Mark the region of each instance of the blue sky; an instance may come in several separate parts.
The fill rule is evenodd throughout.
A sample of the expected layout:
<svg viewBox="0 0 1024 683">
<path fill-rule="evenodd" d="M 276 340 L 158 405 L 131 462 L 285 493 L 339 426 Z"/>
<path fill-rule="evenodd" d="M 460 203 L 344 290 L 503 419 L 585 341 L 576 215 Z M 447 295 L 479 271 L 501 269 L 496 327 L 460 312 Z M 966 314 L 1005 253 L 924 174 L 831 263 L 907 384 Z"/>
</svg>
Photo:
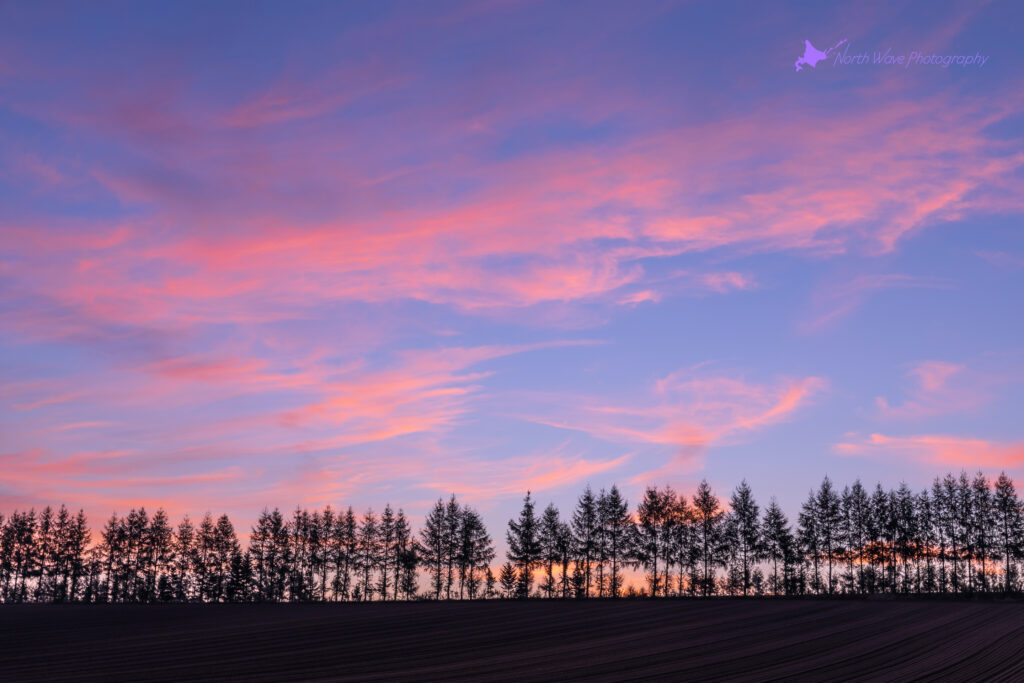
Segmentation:
<svg viewBox="0 0 1024 683">
<path fill-rule="evenodd" d="M 1014 3 L 797 3 L 771 7 L 737 3 L 487 3 L 304 4 L 301 13 L 278 3 L 68 5 L 0 3 L 0 509 L 66 502 L 99 516 L 134 505 L 164 506 L 173 514 L 228 511 L 243 528 L 263 506 L 402 504 L 416 518 L 432 500 L 454 491 L 500 528 L 528 489 L 568 510 L 582 486 L 619 484 L 634 502 L 646 484 L 670 484 L 686 494 L 704 477 L 724 496 L 744 476 L 764 503 L 774 494 L 789 512 L 822 477 L 923 487 L 944 470 L 1024 471 L 1020 408 L 1024 390 L 1024 268 L 1020 10 Z M 877 66 L 823 62 L 795 71 L 807 39 L 821 51 L 845 39 L 851 51 L 987 56 L 985 66 Z"/>
</svg>

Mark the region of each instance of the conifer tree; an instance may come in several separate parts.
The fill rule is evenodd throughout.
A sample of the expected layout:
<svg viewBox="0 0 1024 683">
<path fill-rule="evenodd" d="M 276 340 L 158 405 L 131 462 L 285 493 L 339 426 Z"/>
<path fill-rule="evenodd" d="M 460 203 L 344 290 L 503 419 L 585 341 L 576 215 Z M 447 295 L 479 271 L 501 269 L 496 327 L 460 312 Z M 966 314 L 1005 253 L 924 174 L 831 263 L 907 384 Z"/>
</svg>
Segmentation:
<svg viewBox="0 0 1024 683">
<path fill-rule="evenodd" d="M 1003 590 L 1007 593 L 1014 592 L 1016 577 L 1015 564 L 1024 558 L 1024 513 L 1012 480 L 1002 471 L 995 484 L 993 500 L 995 538 L 1000 548 L 1004 563 Z"/>
<path fill-rule="evenodd" d="M 377 588 L 382 600 L 388 600 L 389 584 L 390 578 L 396 564 L 394 560 L 395 548 L 395 535 L 396 529 L 394 512 L 388 502 L 381 516 L 379 545 L 380 551 L 380 572 Z"/>
<path fill-rule="evenodd" d="M 820 592 L 820 577 L 819 566 L 821 543 L 821 538 L 818 526 L 818 500 L 813 490 L 802 506 L 798 518 L 797 540 L 805 562 L 810 564 L 812 569 L 811 582 L 811 588 L 816 592 Z"/>
<path fill-rule="evenodd" d="M 153 600 L 158 594 L 158 583 L 162 577 L 168 585 L 173 553 L 173 531 L 166 513 L 162 508 L 158 508 L 151 519 L 146 535 L 145 544 L 147 548 L 148 564 L 145 580 L 148 599 Z"/>
<path fill-rule="evenodd" d="M 180 602 L 190 602 L 193 597 L 193 569 L 195 562 L 195 530 L 190 518 L 186 515 L 178 525 L 172 545 L 171 580 L 171 589 L 175 599 Z M 254 533 L 252 543 L 258 543 Z"/>
<path fill-rule="evenodd" d="M 217 520 L 213 532 L 213 543 L 208 559 L 208 600 L 215 602 L 226 600 L 228 584 L 232 575 L 232 564 L 235 558 L 242 553 L 232 524 L 226 514 L 222 514 Z"/>
<path fill-rule="evenodd" d="M 919 583 L 918 590 L 930 593 L 935 592 L 937 585 L 934 563 L 933 561 L 939 549 L 939 540 L 936 529 L 934 501 L 929 491 L 925 489 L 919 493 L 915 500 L 916 514 L 918 521 L 919 535 L 915 550 L 919 568 L 922 556 L 925 562 L 924 577 Z"/>
<path fill-rule="evenodd" d="M 124 553 L 125 601 L 137 602 L 143 599 L 140 589 L 144 582 L 145 565 L 149 562 L 146 553 L 146 537 L 149 525 L 148 516 L 143 506 L 138 509 L 131 509 L 124 523 L 125 544 Z"/>
<path fill-rule="evenodd" d="M 328 503 L 319 517 L 317 526 L 316 563 L 319 576 L 318 583 L 318 600 L 324 602 L 328 600 L 331 590 L 331 583 L 328 578 L 334 566 L 334 562 L 337 556 L 335 530 L 336 518 L 333 508 Z"/>
<path fill-rule="evenodd" d="M 456 575 L 456 569 L 459 546 L 459 538 L 462 521 L 462 510 L 453 492 L 450 497 L 445 507 L 444 522 L 444 535 L 445 593 L 446 599 L 451 599 L 451 594 Z"/>
<path fill-rule="evenodd" d="M 766 511 L 762 523 L 761 534 L 765 556 L 772 564 L 772 574 L 771 589 L 774 594 L 785 592 L 786 580 L 786 565 L 794 542 L 788 522 L 781 508 L 773 496 Z M 780 561 L 783 565 L 783 580 L 780 582 L 778 570 Z"/>
<path fill-rule="evenodd" d="M 597 553 L 597 527 L 598 521 L 597 502 L 588 483 L 578 502 L 573 515 L 572 526 L 576 550 L 577 564 L 581 566 L 585 584 L 584 593 L 585 597 L 589 597 L 592 580 L 592 564 L 595 560 Z"/>
<path fill-rule="evenodd" d="M 655 487 L 648 487 L 637 509 L 637 517 L 631 549 L 633 561 L 648 570 L 647 579 L 652 597 L 667 593 L 667 582 L 660 572 L 661 562 L 665 563 L 667 570 L 674 511 L 677 503 L 676 495 L 670 487 L 660 490 Z"/>
<path fill-rule="evenodd" d="M 858 478 L 843 497 L 844 516 L 846 521 L 845 543 L 852 561 L 856 561 L 857 570 L 856 589 L 859 593 L 865 591 L 865 578 L 864 574 L 865 552 L 869 540 L 870 524 L 870 503 L 868 495 L 861 481 Z"/>
<path fill-rule="evenodd" d="M 988 562 L 989 558 L 996 560 L 1001 559 L 998 547 L 994 542 L 996 517 L 990 483 L 983 473 L 979 471 L 972 482 L 972 499 L 973 515 L 971 521 L 971 525 L 973 541 L 973 557 L 980 561 L 977 584 L 982 592 L 989 591 Z"/>
<path fill-rule="evenodd" d="M 559 559 L 560 567 L 560 593 L 562 598 L 569 598 L 571 594 L 570 566 L 573 561 L 574 545 L 574 541 L 571 528 L 567 522 L 561 522 L 558 527 L 556 541 L 556 553 Z"/>
<path fill-rule="evenodd" d="M 497 581 L 490 567 L 487 567 L 485 575 L 485 591 L 484 598 L 489 599 L 493 599 L 496 594 L 496 589 Z"/>
<path fill-rule="evenodd" d="M 264 510 L 251 534 L 251 550 L 256 590 L 260 600 L 272 602 L 282 602 L 288 597 L 286 590 L 291 560 L 290 535 L 280 511 L 276 508 L 271 512 Z"/>
<path fill-rule="evenodd" d="M 760 510 L 747 483 L 744 479 L 734 491 L 730 500 L 730 512 L 726 518 L 726 527 L 732 556 L 739 564 L 743 596 L 747 595 L 752 585 L 752 575 L 755 563 L 760 560 L 762 553 L 761 547 Z"/>
<path fill-rule="evenodd" d="M 717 499 L 706 480 L 702 480 L 693 499 L 693 507 L 696 538 L 695 548 L 701 567 L 701 588 L 704 595 L 711 595 L 715 589 L 715 568 L 725 564 L 728 547 L 724 541 L 722 525 L 724 514 Z"/>
<path fill-rule="evenodd" d="M 909 592 L 911 577 L 910 566 L 911 560 L 915 557 L 918 533 L 918 523 L 916 512 L 915 496 L 906 483 L 902 482 L 894 496 L 894 508 L 897 530 L 895 547 L 900 560 L 902 572 L 902 592 Z"/>
<path fill-rule="evenodd" d="M 828 594 L 832 594 L 835 588 L 834 575 L 834 565 L 837 558 L 842 552 L 842 526 L 841 503 L 830 479 L 826 476 L 822 482 L 818 492 L 815 507 L 816 519 L 815 524 L 820 550 L 827 564 L 827 571 L 825 588 Z"/>
<path fill-rule="evenodd" d="M 557 586 L 554 576 L 554 569 L 561 559 L 559 543 L 562 524 L 558 510 L 553 504 L 549 504 L 541 515 L 538 541 L 541 547 L 542 560 L 545 570 L 545 574 L 541 589 L 548 598 L 554 598 Z"/>
<path fill-rule="evenodd" d="M 403 510 L 399 508 L 395 520 L 394 543 L 394 579 L 393 583 L 394 599 L 398 600 L 401 589 L 403 570 L 403 558 L 405 554 L 411 552 L 413 542 L 411 528 Z"/>
<path fill-rule="evenodd" d="M 378 522 L 375 514 L 370 508 L 363 516 L 359 528 L 358 565 L 361 577 L 360 584 L 360 600 L 372 600 L 374 591 L 373 576 L 377 569 L 380 555 L 380 543 Z"/>
<path fill-rule="evenodd" d="M 459 598 L 463 599 L 463 591 L 466 590 L 470 599 L 475 599 L 478 593 L 482 575 L 496 555 L 492 540 L 487 531 L 482 518 L 476 510 L 467 506 L 461 509 L 457 553 L 457 564 L 459 575 Z"/>
<path fill-rule="evenodd" d="M 123 552 L 122 550 L 124 533 L 121 521 L 116 514 L 112 514 L 102 531 L 99 552 L 104 566 L 103 570 L 104 582 L 99 588 L 101 602 L 118 602 L 121 598 Z"/>
<path fill-rule="evenodd" d="M 435 600 L 440 599 L 444 586 L 444 572 L 447 555 L 446 516 L 446 508 L 443 500 L 439 498 L 430 512 L 424 520 L 424 526 L 420 533 L 420 546 L 422 550 L 422 558 L 431 577 L 431 586 Z"/>
<path fill-rule="evenodd" d="M 335 558 L 336 574 L 334 585 L 336 599 L 347 600 L 351 598 L 354 586 L 353 579 L 358 560 L 358 524 L 353 510 L 350 505 L 344 514 L 339 516 L 336 523 L 334 547 L 336 554 Z"/>
<path fill-rule="evenodd" d="M 508 552 L 508 560 L 514 563 L 517 569 L 519 582 L 517 592 L 519 597 L 524 598 L 529 597 L 532 586 L 533 570 L 542 559 L 542 550 L 539 539 L 539 524 L 534 511 L 534 503 L 529 491 L 524 499 L 522 510 L 518 519 L 509 521 L 507 534 Z"/>
<path fill-rule="evenodd" d="M 298 508 L 286 524 L 279 511 L 263 511 L 252 531 L 248 550 L 241 549 L 228 516 L 204 515 L 197 530 L 186 515 L 174 530 L 162 508 L 149 517 L 144 508 L 131 508 L 123 518 L 113 513 L 94 544 L 84 511 L 73 517 L 65 506 L 0 514 L 0 602 L 152 602 L 178 601 L 229 602 L 415 598 L 418 568 L 429 572 L 433 599 L 492 597 L 501 586 L 505 595 L 530 596 L 534 571 L 543 570 L 540 594 L 549 597 L 621 595 L 623 566 L 637 563 L 648 571 L 643 595 L 682 594 L 688 573 L 690 592 L 759 595 L 767 588 L 771 593 L 900 591 L 904 593 L 1017 591 L 1020 583 L 1019 565 L 1024 556 L 1024 512 L 1011 479 L 1002 473 L 991 488 L 983 472 L 972 478 L 963 473 L 937 478 L 930 489 L 915 493 L 905 483 L 889 491 L 878 485 L 870 496 L 858 480 L 838 494 L 827 477 L 802 507 L 798 544 L 778 503 L 773 498 L 762 519 L 745 480 L 733 491 L 727 515 L 705 481 L 700 484 L 691 505 L 670 489 L 648 488 L 633 519 L 616 486 L 595 496 L 587 489 L 575 511 L 572 529 L 550 504 L 538 518 L 529 492 L 518 517 L 508 524 L 509 559 L 497 577 L 491 570 L 494 546 L 480 513 L 454 499 L 438 500 L 416 541 L 403 512 L 388 505 L 379 519 L 370 512 L 359 521 L 351 511 L 337 516 L 329 506 L 321 511 Z M 768 585 L 758 563 L 768 561 Z M 679 584 L 676 590 L 671 580 L 677 566 Z M 720 579 L 715 572 L 724 565 L 729 569 Z"/>
<path fill-rule="evenodd" d="M 508 598 L 512 597 L 515 593 L 516 588 L 518 584 L 518 577 L 514 566 L 511 561 L 507 561 L 501 568 L 500 577 L 500 581 L 503 593 L 503 597 Z"/>
<path fill-rule="evenodd" d="M 407 548 L 402 551 L 398 558 L 401 570 L 400 585 L 402 593 L 407 600 L 411 600 L 416 596 L 417 590 L 417 569 L 420 564 L 420 547 L 418 543 L 411 541 Z"/>
<path fill-rule="evenodd" d="M 212 593 L 217 580 L 215 564 L 216 542 L 217 544 L 215 525 L 211 513 L 206 512 L 200 522 L 197 532 L 195 562 L 193 569 L 198 590 L 198 602 L 206 602 L 217 599 Z"/>
<path fill-rule="evenodd" d="M 54 586 L 54 579 L 57 551 L 56 522 L 55 516 L 51 507 L 46 505 L 39 516 L 37 532 L 34 541 L 34 555 L 36 560 L 29 574 L 37 579 L 34 594 L 35 601 L 52 601 Z"/>
</svg>

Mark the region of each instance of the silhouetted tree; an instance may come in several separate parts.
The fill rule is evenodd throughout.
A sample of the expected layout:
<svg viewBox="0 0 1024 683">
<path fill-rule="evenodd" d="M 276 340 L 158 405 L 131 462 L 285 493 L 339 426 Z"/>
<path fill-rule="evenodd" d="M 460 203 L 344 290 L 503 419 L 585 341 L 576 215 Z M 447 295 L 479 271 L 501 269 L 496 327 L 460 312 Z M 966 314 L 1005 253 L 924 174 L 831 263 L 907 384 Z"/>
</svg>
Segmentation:
<svg viewBox="0 0 1024 683">
<path fill-rule="evenodd" d="M 479 513 L 451 498 L 437 501 L 416 540 L 403 511 L 387 505 L 379 518 L 370 511 L 359 521 L 350 508 L 345 514 L 297 508 L 287 523 L 278 510 L 264 510 L 252 530 L 248 549 L 241 548 L 229 517 L 205 514 L 196 528 L 186 515 L 175 528 L 161 508 L 150 517 L 142 507 L 109 517 L 94 545 L 85 512 L 73 516 L 65 506 L 0 514 L 0 602 L 220 602 L 395 599 L 416 597 L 418 570 L 429 573 L 433 599 L 531 595 L 533 571 L 544 570 L 539 594 L 547 596 L 621 596 L 623 566 L 644 566 L 647 586 L 628 594 L 659 596 L 690 593 L 772 594 L 901 592 L 905 593 L 1018 591 L 1024 550 L 1024 511 L 1011 479 L 1003 472 L 992 485 L 984 474 L 937 477 L 930 488 L 915 494 L 905 482 L 888 491 L 878 485 L 870 495 L 858 480 L 838 494 L 828 477 L 802 506 L 797 539 L 774 498 L 762 517 L 745 480 L 733 491 L 727 515 L 705 481 L 700 483 L 690 505 L 670 488 L 648 488 L 633 517 L 616 487 L 593 494 L 589 487 L 579 499 L 570 527 L 551 504 L 538 518 L 530 492 L 508 528 L 508 561 L 496 577 L 491 570 L 495 547 Z M 767 583 L 760 563 L 768 562 Z"/>
<path fill-rule="evenodd" d="M 717 499 L 706 480 L 702 480 L 693 499 L 695 534 L 695 551 L 701 567 L 701 590 L 705 596 L 714 593 L 716 567 L 723 566 L 726 562 L 728 547 L 723 536 L 722 522 L 724 514 Z"/>
<path fill-rule="evenodd" d="M 468 592 L 468 597 L 473 600 L 477 597 L 483 572 L 488 569 L 490 562 L 496 557 L 492 540 L 487 531 L 482 518 L 476 510 L 464 506 L 460 512 L 460 524 L 458 533 L 456 562 L 459 575 L 459 597 L 462 598 L 464 589 Z"/>
<path fill-rule="evenodd" d="M 809 564 L 812 570 L 811 577 L 811 588 L 817 592 L 820 588 L 820 577 L 819 566 L 821 542 L 821 536 L 818 527 L 818 500 L 813 490 L 802 506 L 798 517 L 797 540 L 805 563 Z"/>
<path fill-rule="evenodd" d="M 312 598 L 314 569 L 314 546 L 313 531 L 318 524 L 306 509 L 296 508 L 288 525 L 289 551 L 289 560 L 287 585 L 289 600 L 294 601 L 308 601 Z"/>
<path fill-rule="evenodd" d="M 648 570 L 647 580 L 651 595 L 667 594 L 669 557 L 677 502 L 676 494 L 670 487 L 660 490 L 654 487 L 648 487 L 637 509 L 637 518 L 631 545 L 631 556 L 636 563 Z M 660 571 L 661 563 L 665 564 L 666 570 L 663 576 Z"/>
<path fill-rule="evenodd" d="M 761 536 L 765 556 L 772 564 L 772 578 L 770 586 L 772 593 L 777 594 L 786 592 L 786 579 L 788 578 L 787 565 L 795 544 L 789 524 L 781 508 L 773 496 L 762 520 Z M 783 564 L 783 580 L 779 580 L 779 563 Z"/>
<path fill-rule="evenodd" d="M 103 571 L 104 581 L 98 588 L 101 595 L 97 596 L 101 602 L 117 602 L 122 599 L 123 567 L 125 562 L 124 543 L 124 529 L 121 521 L 116 514 L 112 514 L 102 531 L 99 551 L 104 567 Z"/>
<path fill-rule="evenodd" d="M 380 556 L 380 547 L 379 530 L 377 518 L 371 509 L 364 513 L 358 532 L 358 566 L 361 578 L 360 583 L 360 600 L 372 600 L 374 589 L 373 576 L 377 569 Z"/>
<path fill-rule="evenodd" d="M 146 556 L 146 537 L 149 525 L 148 516 L 144 508 L 130 510 L 123 523 L 124 544 L 123 580 L 124 584 L 126 601 L 138 602 L 143 600 L 144 596 L 140 595 L 140 586 L 144 584 L 144 578 L 145 566 L 148 560 Z"/>
<path fill-rule="evenodd" d="M 394 577 L 393 588 L 396 601 L 403 590 L 403 577 L 409 554 L 415 559 L 414 542 L 410 525 L 401 507 L 395 517 L 394 534 Z M 410 592 L 415 594 L 415 588 Z"/>
<path fill-rule="evenodd" d="M 508 561 L 502 566 L 499 579 L 503 593 L 503 597 L 509 598 L 514 596 L 518 583 L 518 577 L 514 566 L 511 561 Z"/>
<path fill-rule="evenodd" d="M 350 505 L 344 514 L 339 516 L 336 523 L 332 544 L 336 574 L 333 584 L 336 599 L 349 600 L 352 594 L 353 584 L 353 578 L 358 562 L 358 524 L 353 510 Z"/>
<path fill-rule="evenodd" d="M 972 541 L 972 559 L 976 564 L 980 563 L 980 568 L 977 572 L 978 579 L 977 584 L 981 591 L 989 591 L 988 562 L 989 558 L 996 560 L 1001 559 L 999 548 L 994 542 L 996 515 L 993 502 L 992 490 L 986 477 L 979 471 L 972 482 L 972 516 L 970 522 Z"/>
<path fill-rule="evenodd" d="M 1003 471 L 996 481 L 993 500 L 995 536 L 999 545 L 1004 562 L 1003 590 L 1008 593 L 1013 592 L 1016 577 L 1015 564 L 1024 558 L 1024 512 L 1012 481 Z"/>
<path fill-rule="evenodd" d="M 828 594 L 833 594 L 835 586 L 833 571 L 836 560 L 841 553 L 842 526 L 841 503 L 839 496 L 835 492 L 831 481 L 826 475 L 818 491 L 815 509 L 816 516 L 815 525 L 820 550 L 827 564 L 827 581 L 825 585 Z"/>
<path fill-rule="evenodd" d="M 974 573 L 971 565 L 975 552 L 974 543 L 975 539 L 972 533 L 972 527 L 974 516 L 974 498 L 970 480 L 965 471 L 962 471 L 955 484 L 953 513 L 957 535 L 960 540 L 959 552 L 955 553 L 956 559 L 963 563 L 963 577 L 958 580 L 962 581 L 965 577 L 967 581 L 966 590 L 972 593 L 974 589 Z"/>
<path fill-rule="evenodd" d="M 236 552 L 231 556 L 229 580 L 226 582 L 224 595 L 227 602 L 248 602 L 252 600 L 254 587 L 252 562 L 250 552 Z"/>
<path fill-rule="evenodd" d="M 588 483 L 583 493 L 578 500 L 572 519 L 572 528 L 576 553 L 576 562 L 581 568 L 584 578 L 584 596 L 589 598 L 592 581 L 592 564 L 597 560 L 598 528 L 598 509 L 597 502 Z"/>
<path fill-rule="evenodd" d="M 170 581 L 173 553 L 173 530 L 166 513 L 162 508 L 158 508 L 150 521 L 145 540 L 147 563 L 145 575 L 147 601 L 160 598 L 162 588 L 163 594 L 163 602 L 173 598 Z"/>
<path fill-rule="evenodd" d="M 893 496 L 893 510 L 896 524 L 895 549 L 900 562 L 902 589 L 904 593 L 909 592 L 911 578 L 910 565 L 911 561 L 916 555 L 916 548 L 919 541 L 919 532 L 915 497 L 907 484 L 903 481 Z"/>
<path fill-rule="evenodd" d="M 176 600 L 180 602 L 190 602 L 193 598 L 193 569 L 196 563 L 196 551 L 195 530 L 190 518 L 186 515 L 178 526 L 172 544 L 171 575 L 171 590 Z M 255 535 L 252 542 L 257 543 Z"/>
<path fill-rule="evenodd" d="M 608 493 L 599 497 L 599 536 L 609 569 L 607 592 L 612 597 L 618 597 L 622 587 L 622 568 L 630 554 L 630 543 L 632 522 L 630 518 L 628 502 L 621 495 L 617 487 L 613 485 Z"/>
<path fill-rule="evenodd" d="M 57 546 L 56 520 L 51 506 L 46 506 L 39 515 L 37 531 L 33 542 L 34 548 L 35 563 L 30 572 L 30 576 L 34 577 L 36 581 L 34 593 L 34 600 L 48 602 L 53 600 L 56 568 Z"/>
<path fill-rule="evenodd" d="M 396 550 L 395 545 L 395 516 L 390 504 L 387 504 L 381 516 L 379 545 L 380 549 L 380 573 L 377 588 L 382 600 L 388 600 L 389 583 L 395 564 L 394 558 Z"/>
<path fill-rule="evenodd" d="M 920 560 L 924 559 L 925 564 L 923 578 L 919 580 L 917 590 L 929 593 L 935 592 L 938 586 L 937 578 L 935 572 L 934 559 L 939 551 L 940 546 L 935 515 L 935 507 L 933 499 L 929 491 L 925 489 L 918 494 L 915 501 L 918 524 L 918 536 L 915 546 L 917 555 L 918 569 L 920 574 Z"/>
<path fill-rule="evenodd" d="M 410 600 L 414 598 L 417 592 L 417 577 L 416 573 L 420 563 L 420 545 L 413 540 L 398 556 L 398 561 L 400 569 L 400 578 L 399 585 L 401 592 L 405 599 Z"/>
<path fill-rule="evenodd" d="M 424 520 L 424 526 L 420 533 L 420 544 L 422 551 L 422 558 L 431 577 L 434 599 L 440 599 L 444 586 L 444 573 L 446 561 L 448 554 L 448 540 L 446 532 L 446 508 L 443 500 L 439 498 L 430 512 Z"/>
<path fill-rule="evenodd" d="M 286 599 L 286 588 L 291 558 L 290 542 L 288 530 L 280 511 L 276 508 L 271 512 L 264 510 L 259 519 L 256 526 L 252 529 L 250 551 L 252 558 L 254 577 L 258 599 L 271 602 L 279 602 Z"/>
<path fill-rule="evenodd" d="M 737 562 L 741 577 L 743 595 L 746 596 L 752 587 L 753 571 L 755 563 L 760 560 L 762 555 L 760 522 L 759 518 L 760 510 L 747 483 L 744 479 L 734 491 L 730 500 L 730 511 L 726 518 L 726 533 L 730 549 L 730 556 Z"/>
<path fill-rule="evenodd" d="M 88 560 L 87 556 L 91 539 L 91 533 L 84 511 L 79 510 L 71 526 L 66 547 L 69 582 L 67 597 L 69 601 L 74 602 L 78 599 L 78 591 L 80 583 L 85 583 L 89 574 Z"/>
<path fill-rule="evenodd" d="M 334 563 L 337 557 L 336 550 L 336 544 L 335 529 L 337 522 L 333 508 L 328 504 L 320 515 L 317 527 L 315 554 L 316 567 L 319 575 L 318 588 L 318 599 L 322 602 L 328 600 L 332 584 L 328 577 L 335 568 Z"/>
<path fill-rule="evenodd" d="M 529 491 L 524 499 L 523 507 L 518 520 L 509 520 L 507 538 L 508 550 L 507 554 L 508 560 L 514 563 L 517 568 L 519 581 L 517 594 L 521 598 L 528 598 L 532 585 L 533 570 L 542 559 L 542 550 L 539 538 L 539 524 L 534 512 L 534 504 Z"/>
<path fill-rule="evenodd" d="M 849 561 L 856 564 L 857 575 L 855 582 L 851 579 L 857 592 L 864 592 L 866 588 L 864 570 L 864 565 L 866 560 L 865 553 L 870 537 L 870 527 L 871 511 L 870 502 L 867 492 L 858 478 L 851 487 L 845 490 L 842 499 L 842 506 L 845 525 L 844 542 L 848 550 Z"/>
<path fill-rule="evenodd" d="M 219 517 L 213 530 L 212 542 L 207 559 L 207 600 L 215 602 L 225 601 L 227 597 L 228 587 L 232 574 L 232 563 L 235 557 L 240 555 L 241 551 L 233 526 L 226 514 Z"/>
<path fill-rule="evenodd" d="M 485 575 L 485 591 L 484 598 L 491 599 L 496 596 L 496 589 L 497 581 L 489 566 L 487 567 Z"/>
<path fill-rule="evenodd" d="M 540 520 L 539 535 L 538 541 L 540 545 L 542 559 L 545 570 L 545 577 L 540 589 L 549 598 L 555 597 L 557 586 L 554 576 L 554 569 L 559 563 L 562 557 L 559 546 L 562 523 L 558 510 L 552 503 L 545 508 Z"/>
</svg>

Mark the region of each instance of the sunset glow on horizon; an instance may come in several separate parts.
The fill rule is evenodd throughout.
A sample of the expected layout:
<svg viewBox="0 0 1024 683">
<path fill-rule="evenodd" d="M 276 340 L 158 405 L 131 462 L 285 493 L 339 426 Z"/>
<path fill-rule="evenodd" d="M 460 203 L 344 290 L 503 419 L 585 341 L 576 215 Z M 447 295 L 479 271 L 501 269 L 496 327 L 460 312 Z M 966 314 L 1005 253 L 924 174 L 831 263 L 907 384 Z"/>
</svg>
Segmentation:
<svg viewBox="0 0 1024 683">
<path fill-rule="evenodd" d="M 773 494 L 790 514 L 822 477 L 925 488 L 937 474 L 963 469 L 1024 478 L 1024 86 L 1017 35 L 1024 13 L 1012 3 L 903 3 L 898 8 L 812 5 L 783 9 L 727 2 L 552 3 L 492 2 L 338 4 L 124 3 L 106 7 L 0 4 L 0 511 L 65 503 L 99 520 L 133 506 L 164 507 L 172 517 L 227 512 L 244 535 L 264 506 L 403 507 L 417 523 L 433 501 L 452 493 L 481 511 L 497 541 L 527 491 L 568 511 L 584 486 L 619 487 L 633 504 L 647 485 L 670 485 L 687 496 L 703 478 L 723 497 L 744 478 L 764 504 Z M 848 52 L 987 56 L 983 64 L 857 64 L 828 56 L 793 69 L 808 40 L 820 54 L 845 39 Z"/>
</svg>

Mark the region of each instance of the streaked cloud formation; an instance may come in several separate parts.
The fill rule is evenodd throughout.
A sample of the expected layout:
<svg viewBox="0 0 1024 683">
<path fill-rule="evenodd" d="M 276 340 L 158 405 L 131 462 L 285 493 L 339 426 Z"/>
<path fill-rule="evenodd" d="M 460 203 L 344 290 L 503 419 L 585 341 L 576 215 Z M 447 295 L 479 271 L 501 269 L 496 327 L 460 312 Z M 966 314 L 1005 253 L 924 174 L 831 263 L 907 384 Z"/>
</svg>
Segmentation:
<svg viewBox="0 0 1024 683">
<path fill-rule="evenodd" d="M 1006 48 L 978 72 L 791 69 L 806 36 L 849 36 L 852 45 L 903 42 L 944 48 L 1001 45 L 1013 9 L 986 6 L 942 15 L 911 2 L 883 13 L 864 9 L 855 24 L 826 6 L 784 16 L 714 4 L 453 4 L 320 6 L 302 12 L 184 5 L 111 9 L 9 5 L 0 10 L 0 455 L 0 508 L 64 501 L 100 512 L 141 502 L 198 510 L 215 503 L 243 517 L 265 505 L 429 500 L 453 490 L 503 513 L 527 487 L 564 502 L 583 484 L 624 483 L 632 496 L 644 482 L 707 477 L 724 487 L 745 477 L 786 497 L 857 454 L 912 455 L 926 479 L 928 464 L 1018 468 L 1020 379 L 1024 187 L 1019 55 Z M 879 459 L 864 459 L 863 477 L 907 476 Z"/>
<path fill-rule="evenodd" d="M 1010 470 L 1020 468 L 1024 463 L 1024 442 L 1010 443 L 993 442 L 981 439 L 957 437 L 945 435 L 920 435 L 904 437 L 894 437 L 875 433 L 860 441 L 839 443 L 836 447 L 837 453 L 853 455 L 902 455 L 949 468 L 974 468 Z"/>
</svg>

